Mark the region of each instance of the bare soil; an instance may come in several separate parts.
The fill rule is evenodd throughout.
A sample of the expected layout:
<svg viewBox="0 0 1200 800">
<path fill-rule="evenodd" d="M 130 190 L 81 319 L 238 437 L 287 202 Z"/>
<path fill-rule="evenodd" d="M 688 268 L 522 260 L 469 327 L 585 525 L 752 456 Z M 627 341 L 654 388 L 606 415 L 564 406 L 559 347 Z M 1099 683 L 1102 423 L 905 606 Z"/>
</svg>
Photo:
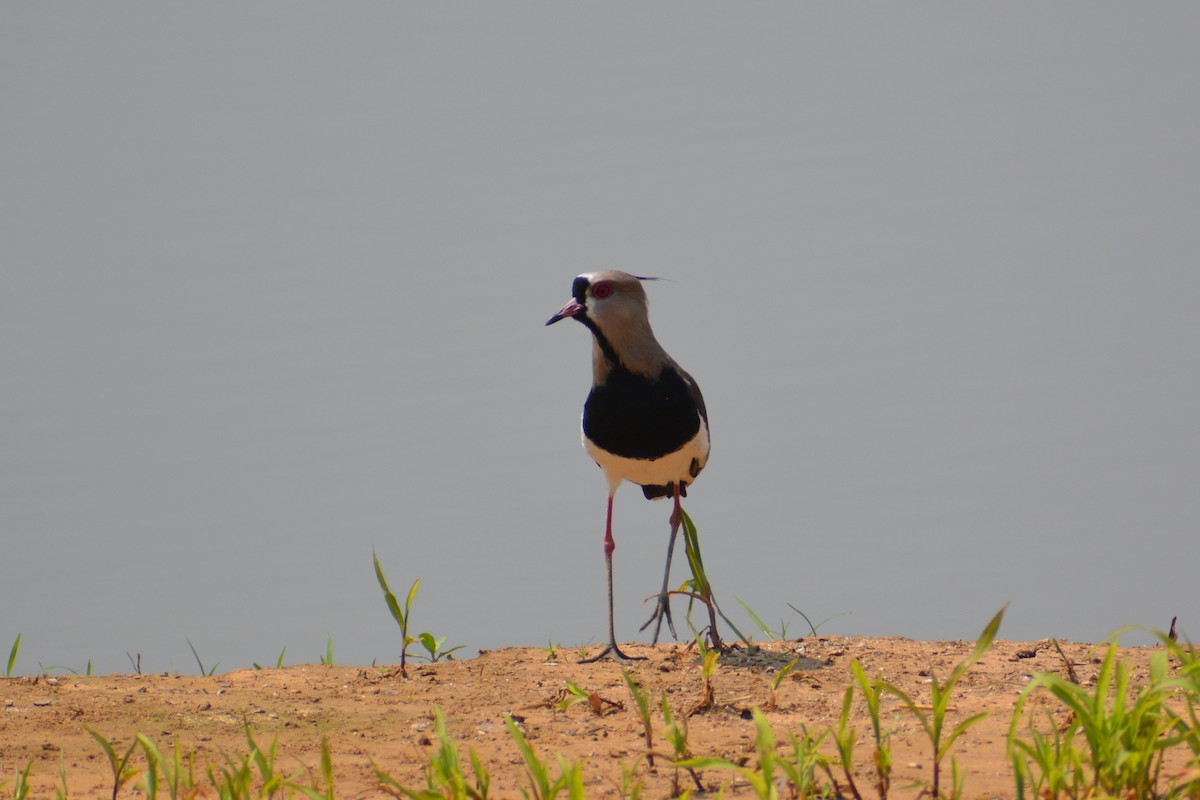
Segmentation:
<svg viewBox="0 0 1200 800">
<path fill-rule="evenodd" d="M 106 757 L 85 726 L 126 747 L 142 732 L 165 753 L 177 742 L 197 756 L 197 765 L 224 763 L 224 753 L 238 758 L 247 751 L 244 724 L 248 723 L 261 748 L 277 740 L 282 771 L 309 770 L 316 779 L 322 738 L 332 750 L 338 798 L 387 797 L 376 781 L 373 763 L 408 786 L 423 786 L 423 765 L 435 747 L 432 708 L 441 707 L 464 760 L 472 747 L 490 772 L 494 797 L 518 797 L 528 787 L 521 758 L 505 727 L 503 713 L 513 714 L 542 758 L 584 759 L 588 796 L 617 796 L 623 768 L 637 772 L 648 798 L 669 797 L 676 773 L 662 757 L 650 768 L 641 726 L 617 663 L 578 664 L 578 651 L 515 648 L 485 652 L 469 660 L 409 664 L 407 680 L 390 668 L 301 665 L 277 669 L 235 671 L 210 677 L 177 674 L 0 678 L 0 780 L 11 780 L 32 759 L 32 797 L 54 797 L 61 758 L 65 763 L 72 797 L 112 796 L 112 776 Z M 928 700 L 930 674 L 943 678 L 973 650 L 970 641 L 919 642 L 902 638 L 821 637 L 763 645 L 783 657 L 798 652 L 822 665 L 786 676 L 767 715 L 782 748 L 792 731 L 836 726 L 854 658 L 872 675 L 879 673 L 914 696 Z M 1050 643 L 998 642 L 961 682 L 953 697 L 952 723 L 982 711 L 990 714 L 956 743 L 953 753 L 966 773 L 966 797 L 1013 797 L 1014 789 L 1005 752 L 1006 735 L 1016 697 L 1035 671 L 1066 672 L 1066 663 Z M 752 707 L 769 707 L 770 671 L 730 658 L 716 669 L 713 705 L 688 718 L 692 753 L 755 764 Z M 628 667 L 656 702 L 663 692 L 677 715 L 700 705 L 704 685 L 696 652 L 682 645 L 630 645 L 625 652 L 647 658 Z M 892 724 L 893 797 L 915 797 L 931 776 L 931 749 L 915 718 L 895 699 L 884 699 L 884 719 Z M 861 703 L 855 703 L 861 792 L 872 798 L 868 721 Z M 699 775 L 705 790 L 731 797 L 751 796 L 747 784 L 729 771 L 708 770 Z M 1082 683 L 1093 681 L 1099 666 L 1092 644 L 1061 643 Z M 552 708 L 568 681 L 596 696 L 561 711 Z M 1122 652 L 1136 668 L 1134 681 L 1144 680 L 1152 648 L 1131 648 Z M 656 751 L 667 751 L 660 714 L 654 713 Z M 133 781 L 121 797 L 140 796 Z M 685 774 L 680 786 L 695 788 Z"/>
</svg>

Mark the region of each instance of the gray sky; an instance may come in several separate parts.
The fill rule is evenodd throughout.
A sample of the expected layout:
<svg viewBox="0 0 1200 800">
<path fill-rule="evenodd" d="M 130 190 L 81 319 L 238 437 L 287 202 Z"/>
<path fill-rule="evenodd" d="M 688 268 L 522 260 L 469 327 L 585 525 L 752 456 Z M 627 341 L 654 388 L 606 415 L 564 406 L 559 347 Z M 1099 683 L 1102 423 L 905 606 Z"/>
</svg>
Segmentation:
<svg viewBox="0 0 1200 800">
<path fill-rule="evenodd" d="M 607 267 L 669 278 L 648 287 L 658 337 L 703 386 L 713 424 L 714 457 L 689 498 L 719 597 L 738 620 L 737 596 L 773 622 L 793 603 L 830 632 L 968 639 L 1007 601 L 1006 638 L 1098 638 L 1129 622 L 1200 632 L 1193 576 L 1200 549 L 1200 338 L 1196 320 L 1200 242 L 1200 10 L 1188 3 L 951 5 L 717 4 L 20 4 L 0 10 L 0 516 L 6 552 L 0 590 L 0 644 L 24 634 L 20 671 L 51 663 L 118 671 L 139 651 L 146 669 L 193 669 L 187 635 L 211 666 L 315 660 L 331 633 L 339 662 L 395 661 L 398 637 L 370 572 L 374 546 L 395 589 L 422 578 L 413 625 L 475 648 L 603 639 L 603 479 L 578 446 L 578 417 L 590 377 L 588 333 L 580 326 L 543 327 L 579 273 Z M 625 487 L 616 500 L 617 638 L 634 640 L 662 565 L 669 508 Z"/>
</svg>

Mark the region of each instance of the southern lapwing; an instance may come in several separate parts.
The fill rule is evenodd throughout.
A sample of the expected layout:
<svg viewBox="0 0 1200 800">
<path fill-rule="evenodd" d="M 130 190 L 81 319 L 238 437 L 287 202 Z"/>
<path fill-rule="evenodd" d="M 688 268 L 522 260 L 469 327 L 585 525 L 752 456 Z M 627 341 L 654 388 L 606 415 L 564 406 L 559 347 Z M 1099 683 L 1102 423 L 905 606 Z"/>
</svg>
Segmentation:
<svg viewBox="0 0 1200 800">
<path fill-rule="evenodd" d="M 680 499 L 708 461 L 710 445 L 706 406 L 696 382 L 670 357 L 655 338 L 649 322 L 647 297 L 639 277 L 616 270 L 583 274 L 574 279 L 571 300 L 545 324 L 550 325 L 571 316 L 593 333 L 593 384 L 582 411 L 582 439 L 587 452 L 603 470 L 609 486 L 604 546 L 608 593 L 608 644 L 600 654 L 585 661 L 595 661 L 608 655 L 620 660 L 629 660 L 616 643 L 613 618 L 612 554 L 616 546 L 612 534 L 613 498 L 620 484 L 626 480 L 641 486 L 646 499 L 671 497 L 674 503 L 664 579 L 655 612 L 642 629 L 655 622 L 655 643 L 664 617 L 675 636 L 670 614 L 668 589 L 672 552 L 681 521 Z"/>
</svg>

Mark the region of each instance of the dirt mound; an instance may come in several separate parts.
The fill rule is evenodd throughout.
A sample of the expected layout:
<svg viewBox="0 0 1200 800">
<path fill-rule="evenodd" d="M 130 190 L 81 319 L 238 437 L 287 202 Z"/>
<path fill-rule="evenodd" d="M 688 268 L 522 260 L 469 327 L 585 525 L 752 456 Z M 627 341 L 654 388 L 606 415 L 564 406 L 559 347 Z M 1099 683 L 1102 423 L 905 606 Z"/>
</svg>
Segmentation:
<svg viewBox="0 0 1200 800">
<path fill-rule="evenodd" d="M 387 668 L 304 665 L 262 670 L 242 670 L 211 677 L 177 675 L 42 676 L 0 680 L 0 779 L 9 780 L 32 759 L 32 797 L 53 797 L 64 761 L 71 794 L 80 797 L 111 795 L 112 769 L 89 728 L 112 740 L 120 753 L 142 732 L 165 754 L 178 742 L 185 753 L 196 753 L 196 774 L 247 752 L 246 724 L 262 749 L 277 739 L 279 771 L 309 770 L 319 782 L 320 745 L 326 739 L 332 755 L 338 797 L 382 797 L 372 763 L 408 786 L 424 785 L 423 766 L 436 745 L 432 709 L 440 706 L 466 763 L 467 748 L 473 748 L 491 775 L 493 797 L 511 797 L 527 786 L 523 763 L 503 719 L 506 711 L 519 721 L 531 745 L 544 758 L 585 759 L 584 776 L 589 796 L 617 796 L 623 770 L 640 778 L 647 798 L 670 793 L 675 771 L 661 758 L 653 768 L 646 763 L 642 726 L 617 663 L 578 664 L 577 651 L 515 648 L 484 652 L 474 659 L 410 666 L 407 681 Z M 687 719 L 691 753 L 754 764 L 753 707 L 763 708 L 779 742 L 787 743 L 789 732 L 836 725 L 854 658 L 870 676 L 881 674 L 915 698 L 928 700 L 930 674 L 944 678 L 974 647 L 970 642 L 920 642 L 899 638 L 821 637 L 763 645 L 779 659 L 726 658 L 715 671 L 713 705 Z M 1065 661 L 1050 644 L 999 642 L 969 671 L 952 696 L 951 723 L 981 711 L 991 713 L 955 744 L 953 753 L 966 772 L 967 797 L 1014 795 L 1004 742 L 1016 697 L 1035 671 L 1065 672 Z M 704 682 L 695 650 L 680 645 L 632 646 L 626 652 L 647 657 L 627 668 L 651 697 L 656 751 L 669 753 L 656 705 L 664 694 L 677 716 L 703 704 Z M 885 697 L 882 717 L 892 725 L 893 796 L 916 796 L 920 782 L 930 780 L 931 749 L 917 720 L 898 700 Z M 1092 645 L 1063 643 L 1063 650 L 1083 683 L 1093 679 L 1098 668 Z M 730 771 L 706 770 L 699 777 L 707 790 L 731 784 L 725 796 L 746 796 L 749 788 Z M 860 703 L 855 703 L 862 776 L 869 776 L 868 723 Z M 771 701 L 772 669 L 797 654 L 809 660 L 783 679 Z M 1151 648 L 1131 648 L 1122 653 L 1135 668 L 1134 683 L 1145 678 Z M 568 682 L 595 698 L 557 710 Z M 146 762 L 138 751 L 130 762 L 142 770 Z M 135 778 L 121 794 L 134 797 Z"/>
</svg>

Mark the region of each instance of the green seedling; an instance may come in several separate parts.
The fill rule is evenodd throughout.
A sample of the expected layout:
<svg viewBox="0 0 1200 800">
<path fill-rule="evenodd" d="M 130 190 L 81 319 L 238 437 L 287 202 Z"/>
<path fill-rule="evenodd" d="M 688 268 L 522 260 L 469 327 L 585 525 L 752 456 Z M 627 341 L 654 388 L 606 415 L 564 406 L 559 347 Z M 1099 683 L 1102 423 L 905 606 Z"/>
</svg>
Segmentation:
<svg viewBox="0 0 1200 800">
<path fill-rule="evenodd" d="M 921 706 L 909 695 L 898 687 L 888 682 L 882 682 L 883 689 L 899 699 L 919 721 L 932 747 L 932 770 L 931 795 L 934 800 L 941 799 L 940 774 L 941 764 L 955 741 L 969 728 L 987 716 L 986 712 L 974 714 L 947 730 L 947 713 L 951 696 L 955 687 L 966 671 L 986 653 L 996 636 L 1005 611 L 1005 606 L 994 616 L 981 633 L 971 654 L 954 668 L 944 684 L 931 674 L 931 701 L 929 706 Z"/>
<path fill-rule="evenodd" d="M 557 758 L 561 775 L 559 782 L 566 791 L 569 800 L 583 800 L 586 796 L 583 779 L 582 761 L 569 762 L 559 754 Z"/>
<path fill-rule="evenodd" d="M 791 734 L 792 760 L 782 759 L 777 763 L 786 776 L 794 797 L 800 800 L 812 800 L 834 796 L 836 792 L 832 788 L 835 784 L 828 758 L 819 751 L 830 730 L 824 729 L 816 738 L 810 734 L 806 726 L 801 725 L 801 737 Z M 819 781 L 817 775 L 818 769 L 822 770 L 828 778 L 828 783 L 823 786 Z"/>
<path fill-rule="evenodd" d="M 587 703 L 591 694 L 570 681 L 567 681 L 563 691 L 561 693 L 561 698 L 553 706 L 556 711 L 565 711 L 572 706 L 581 702 Z"/>
<path fill-rule="evenodd" d="M 58 771 L 59 779 L 59 785 L 55 789 L 55 796 L 56 800 L 68 800 L 69 796 L 65 750 L 60 750 L 60 755 Z"/>
<path fill-rule="evenodd" d="M 38 666 L 40 672 L 48 674 L 53 671 L 60 671 L 74 675 L 81 675 L 92 676 L 92 666 L 90 658 L 85 667 L 81 670 L 63 665 L 43 665 L 39 662 Z"/>
<path fill-rule="evenodd" d="M 776 753 L 774 735 L 762 711 L 755 707 L 753 714 L 756 732 L 755 744 L 759 762 L 755 770 L 722 758 L 709 758 L 689 759 L 681 764 L 697 769 L 727 769 L 740 773 L 750 785 L 757 797 L 775 800 L 779 797 L 778 772 L 790 789 L 789 797 L 811 800 L 838 796 L 828 758 L 821 754 L 820 749 L 830 730 L 826 730 L 814 738 L 802 724 L 800 739 L 791 734 L 792 759 L 782 758 Z M 821 769 L 828 778 L 828 784 L 821 784 L 817 774 Z"/>
<path fill-rule="evenodd" d="M 539 800 L 545 800 L 557 794 L 557 789 L 552 789 L 549 773 L 542 761 L 538 758 L 519 727 L 507 712 L 504 716 L 505 723 L 510 735 L 517 745 L 519 751 L 526 765 L 527 774 L 533 791 L 533 797 Z"/>
<path fill-rule="evenodd" d="M 424 658 L 433 663 L 445 658 L 452 660 L 453 658 L 452 654 L 456 651 L 462 649 L 464 645 L 453 646 L 447 650 L 442 650 L 441 647 L 444 642 L 446 637 L 436 638 L 428 632 L 419 634 L 418 640 L 427 651 L 429 655 L 413 656 L 415 657 Z"/>
<path fill-rule="evenodd" d="M 472 747 L 468 749 L 469 760 L 474 778 L 475 784 L 473 788 L 468 789 L 467 796 L 473 800 L 487 800 L 490 782 L 490 777 L 479 758 L 476 752 Z"/>
<path fill-rule="evenodd" d="M 507 712 L 504 716 L 506 725 L 524 760 L 532 793 L 522 793 L 526 797 L 535 800 L 551 800 L 565 789 L 570 800 L 581 800 L 584 796 L 582 768 L 581 762 L 569 762 L 559 754 L 557 758 L 559 770 L 559 777 L 551 781 L 548 767 L 537 755 L 512 717 Z"/>
<path fill-rule="evenodd" d="M 686 716 L 691 716 L 714 707 L 715 690 L 713 678 L 714 678 L 718 663 L 719 653 L 714 649 L 710 649 L 705 645 L 703 637 L 697 633 L 696 640 L 700 656 L 701 672 L 704 682 L 702 698 L 687 712 Z"/>
<path fill-rule="evenodd" d="M 208 782 L 215 790 L 219 798 L 255 798 L 253 771 L 247 754 L 239 762 L 226 756 L 226 764 L 218 769 L 210 765 L 207 770 Z"/>
<path fill-rule="evenodd" d="M 274 737 L 266 751 L 262 750 L 255 740 L 248 721 L 244 721 L 243 725 L 248 747 L 248 751 L 239 764 L 227 758 L 227 762 L 232 765 L 238 782 L 248 788 L 257 782 L 258 788 L 256 796 L 262 798 L 269 798 L 278 795 L 285 796 L 288 788 L 295 785 L 302 773 L 302 769 L 289 776 L 277 771 L 278 739 Z M 254 776 L 257 771 L 257 781 Z"/>
<path fill-rule="evenodd" d="M 409 634 L 409 625 L 412 605 L 420 584 L 420 578 L 414 581 L 407 595 L 403 610 L 400 606 L 395 596 L 391 591 L 383 572 L 379 558 L 373 553 L 374 568 L 377 580 L 384 594 L 385 601 L 390 612 L 400 628 L 402 644 L 399 674 L 404 678 L 408 677 L 406 668 L 407 650 L 410 645 L 415 642 L 416 638 Z"/>
<path fill-rule="evenodd" d="M 682 793 L 679 778 L 679 768 L 685 769 L 693 780 L 698 792 L 702 792 L 703 788 L 695 767 L 688 766 L 684 763 L 692 758 L 688 742 L 688 732 L 686 716 L 681 718 L 677 722 L 664 692 L 661 696 L 661 711 L 664 723 L 663 735 L 672 749 L 674 770 L 672 780 L 673 796 L 678 796 Z"/>
<path fill-rule="evenodd" d="M 774 736 L 764 715 L 759 709 L 753 709 L 756 729 L 756 750 L 759 756 L 758 770 L 750 769 L 741 764 L 719 758 L 690 759 L 688 763 L 696 768 L 733 770 L 743 775 L 758 797 L 765 798 L 778 798 L 778 787 L 773 775 L 778 769 L 790 789 L 789 797 L 801 800 L 813 800 L 838 796 L 834 788 L 834 780 L 829 768 L 829 759 L 820 753 L 820 747 L 829 734 L 829 728 L 816 737 L 811 736 L 805 726 L 801 726 L 801 738 L 791 735 L 792 759 L 781 758 L 776 754 Z M 817 777 L 818 768 L 826 773 L 829 783 L 824 786 Z"/>
<path fill-rule="evenodd" d="M 157 798 L 159 789 L 159 770 L 162 759 L 156 745 L 147 737 L 140 733 L 135 736 L 135 743 L 141 745 L 146 757 L 147 765 L 144 782 L 141 787 L 145 790 L 147 798 Z M 172 792 L 172 797 L 176 796 Z"/>
<path fill-rule="evenodd" d="M 146 777 L 143 786 L 148 798 L 155 798 L 160 790 L 164 790 L 172 800 L 194 796 L 196 792 L 194 777 L 194 754 L 190 754 L 185 763 L 180 744 L 176 740 L 170 759 L 164 757 L 155 743 L 148 737 L 139 733 L 136 737 L 137 743 L 142 749 L 147 761 Z"/>
<path fill-rule="evenodd" d="M 21 633 L 19 632 L 11 647 L 5 670 L 5 678 L 11 678 L 13 674 L 14 666 L 19 652 L 21 640 Z"/>
<path fill-rule="evenodd" d="M 325 655 L 319 657 L 323 667 L 330 667 L 334 666 L 334 634 L 330 633 L 325 635 Z"/>
<path fill-rule="evenodd" d="M 1167 635 L 1157 634 L 1172 659 L 1177 662 L 1175 683 L 1182 701 L 1180 706 L 1167 706 L 1167 712 L 1173 719 L 1174 733 L 1190 751 L 1192 756 L 1189 762 L 1190 770 L 1179 778 L 1178 784 L 1182 794 L 1189 797 L 1200 797 L 1200 654 L 1193 644 L 1180 645 L 1172 620 L 1172 629 Z"/>
<path fill-rule="evenodd" d="M 769 711 L 774 710 L 777 706 L 777 693 L 783 681 L 795 668 L 799 661 L 800 656 L 798 655 L 787 664 L 778 670 L 768 683 L 768 698 L 764 708 Z"/>
<path fill-rule="evenodd" d="M 709 640 L 713 648 L 719 651 L 725 648 L 717 629 L 717 616 L 724 620 L 739 638 L 751 649 L 755 647 L 722 612 L 717 602 L 703 565 L 696 526 L 686 512 L 680 507 L 681 521 L 684 535 L 685 553 L 693 576 L 684 584 L 686 588 L 682 593 L 702 603 L 708 611 L 709 624 L 707 629 Z M 690 625 L 691 604 L 689 603 L 688 617 Z"/>
<path fill-rule="evenodd" d="M 735 598 L 746 612 L 767 640 L 785 640 L 789 638 L 789 632 L 791 624 L 791 617 L 784 621 L 781 617 L 779 631 L 772 630 L 756 612 L 747 604 L 739 598 Z M 805 613 L 789 602 L 788 606 L 792 611 L 794 615 L 799 614 L 808 626 L 813 636 L 818 635 L 818 629 L 827 622 L 843 614 L 834 615 L 814 624 Z"/>
<path fill-rule="evenodd" d="M 881 675 L 869 680 L 860 662 L 856 658 L 851 665 L 853 678 L 866 704 L 873 737 L 873 762 L 875 769 L 875 788 L 880 800 L 886 800 L 890 787 L 890 780 L 892 765 L 892 757 L 890 747 L 890 733 L 883 729 L 881 719 L 881 697 L 886 687 Z"/>
<path fill-rule="evenodd" d="M 739 598 L 735 598 L 763 635 L 764 639 L 768 641 L 782 639 L 786 637 L 787 626 L 781 619 L 781 632 L 774 632 L 751 607 Z"/>
<path fill-rule="evenodd" d="M 635 709 L 642 724 L 643 732 L 646 742 L 646 755 L 649 766 L 654 768 L 653 737 L 648 697 L 646 693 L 636 682 L 626 669 L 622 667 L 622 676 L 633 701 Z"/>
<path fill-rule="evenodd" d="M 208 788 L 219 798 L 232 800 L 294 797 L 298 794 L 309 798 L 331 800 L 335 797 L 334 791 L 332 759 L 327 740 L 322 739 L 320 757 L 325 789 L 300 783 L 304 770 L 300 769 L 289 777 L 277 771 L 278 740 L 274 738 L 266 752 L 257 745 L 248 723 L 243 723 L 249 750 L 238 758 L 223 754 L 225 764 L 219 767 L 211 765 L 206 769 L 208 787 L 194 780 L 195 753 L 190 753 L 185 760 L 177 741 L 170 760 L 165 759 L 155 743 L 140 733 L 136 742 L 146 755 L 148 768 L 146 778 L 141 786 L 148 800 L 155 800 L 163 790 L 173 799 L 191 800 L 210 796 Z"/>
<path fill-rule="evenodd" d="M 625 800 L 641 800 L 644 788 L 641 779 L 636 772 L 640 759 L 635 760 L 632 766 L 626 766 L 622 761 L 620 781 L 617 787 L 619 797 Z"/>
<path fill-rule="evenodd" d="M 1009 750 L 1020 796 L 1028 789 L 1040 793 L 1052 790 L 1062 797 L 1160 797 L 1189 796 L 1200 784 L 1195 768 L 1200 762 L 1193 758 L 1193 770 L 1169 780 L 1166 792 L 1161 790 L 1164 757 L 1170 748 L 1186 743 L 1196 755 L 1200 742 L 1196 742 L 1196 687 L 1187 681 L 1197 673 L 1193 662 L 1189 665 L 1187 652 L 1162 635 L 1165 648 L 1151 655 L 1148 682 L 1135 691 L 1131 684 L 1131 666 L 1117 656 L 1116 641 L 1110 643 L 1091 691 L 1056 674 L 1038 673 L 1020 696 L 1010 727 Z M 1053 733 L 1045 736 L 1030 725 L 1027 739 L 1018 734 L 1026 701 L 1036 694 L 1047 694 L 1071 714 L 1066 727 L 1055 727 L 1053 716 L 1047 714 Z M 1173 654 L 1181 660 L 1176 677 L 1171 676 L 1169 661 Z M 1171 701 L 1182 704 L 1182 710 L 1172 709 Z"/>
<path fill-rule="evenodd" d="M 194 645 L 190 642 L 190 638 L 185 636 L 185 640 L 187 641 L 199 668 L 200 674 L 206 677 L 212 677 L 220 663 L 216 664 L 210 669 L 206 668 L 197 651 Z"/>
<path fill-rule="evenodd" d="M 311 800 L 335 800 L 334 780 L 331 754 L 327 739 L 323 737 L 321 741 L 320 754 L 321 771 L 325 787 L 323 791 L 314 785 L 310 786 L 299 784 L 293 781 L 288 781 L 285 787 L 289 790 L 298 792 Z"/>
<path fill-rule="evenodd" d="M 15 777 L 12 797 L 16 800 L 25 800 L 29 795 L 29 776 L 34 762 L 30 760 L 23 769 L 16 772 Z M 4 788 L 5 782 L 0 781 L 0 789 Z"/>
<path fill-rule="evenodd" d="M 833 741 L 849 792 L 857 800 L 862 800 L 862 796 L 855 781 L 853 759 L 854 748 L 857 741 L 857 733 L 850 723 L 850 717 L 854 695 L 854 685 L 850 684 L 844 691 L 842 705 L 837 728 L 833 732 Z"/>
<path fill-rule="evenodd" d="M 1032 790 L 1032 797 L 1068 798 L 1076 796 L 1071 787 L 1085 785 L 1082 761 L 1079 757 L 1079 752 L 1073 745 L 1073 739 L 1077 732 L 1077 726 L 1068 726 L 1063 730 L 1059 729 L 1052 715 L 1047 713 L 1049 736 L 1031 727 L 1027 739 L 1016 739 L 1014 732 L 1010 730 L 1009 747 L 1009 759 L 1012 764 L 1018 800 L 1024 800 L 1026 787 Z M 1021 717 L 1014 714 L 1013 721 L 1014 725 Z"/>
<path fill-rule="evenodd" d="M 220 768 L 219 772 L 210 766 L 208 770 L 209 780 L 221 798 L 267 798 L 287 796 L 288 790 L 296 786 L 302 770 L 290 776 L 277 772 L 278 740 L 274 738 L 265 752 L 257 745 L 248 722 L 243 722 L 248 748 L 247 753 L 237 760 L 225 754 L 225 765 Z"/>
<path fill-rule="evenodd" d="M 950 797 L 955 798 L 960 798 L 964 797 L 965 789 L 965 774 L 961 771 L 956 757 L 950 756 L 951 778 L 951 792 Z"/>
<path fill-rule="evenodd" d="M 812 636 L 817 636 L 820 627 L 831 620 L 841 616 L 844 616 L 850 612 L 844 612 L 828 617 L 814 625 L 809 617 L 802 611 L 788 602 L 788 607 L 795 613 L 801 616 L 809 627 Z"/>
<path fill-rule="evenodd" d="M 269 747 L 265 752 L 257 745 L 248 721 L 244 721 L 243 725 L 248 745 L 248 760 L 253 762 L 258 771 L 262 786 L 260 795 L 268 797 L 281 789 L 289 779 L 276 771 L 276 761 L 278 753 L 278 739 L 273 739 Z"/>
<path fill-rule="evenodd" d="M 756 797 L 762 800 L 778 800 L 779 796 L 775 778 L 777 760 L 773 733 L 764 715 L 759 709 L 755 708 L 753 714 L 756 731 L 756 747 L 758 762 L 756 769 L 751 769 L 720 758 L 694 758 L 683 761 L 678 765 L 691 769 L 732 769 L 740 773 L 750 785 Z"/>
<path fill-rule="evenodd" d="M 446 722 L 440 707 L 434 706 L 435 737 L 438 742 L 438 748 L 425 765 L 426 786 L 424 790 L 405 787 L 377 766 L 372 764 L 381 787 L 395 797 L 405 797 L 416 800 L 487 800 L 489 788 L 489 775 L 482 765 L 473 748 L 468 751 L 474 779 L 470 784 L 466 779 L 456 745 L 448 734 Z"/>
<path fill-rule="evenodd" d="M 590 711 L 597 716 L 603 716 L 607 710 L 614 710 L 619 711 L 624 709 L 623 703 L 602 697 L 598 692 L 584 690 L 568 680 L 563 690 L 557 696 L 557 701 L 552 703 L 554 710 L 563 711 L 580 702 L 586 703 Z"/>
<path fill-rule="evenodd" d="M 278 669 L 282 668 L 287 648 L 285 646 L 280 653 L 275 664 L 275 668 Z M 263 670 L 262 665 L 257 662 L 253 662 L 252 665 L 255 670 Z M 331 647 L 331 640 L 330 645 Z"/>
<path fill-rule="evenodd" d="M 133 741 L 123 755 L 118 756 L 117 751 L 112 742 L 99 733 L 85 726 L 85 730 L 100 744 L 109 763 L 113 778 L 112 791 L 112 799 L 116 800 L 122 788 L 137 775 L 137 770 L 128 763 L 137 745 L 137 739 Z"/>
</svg>

